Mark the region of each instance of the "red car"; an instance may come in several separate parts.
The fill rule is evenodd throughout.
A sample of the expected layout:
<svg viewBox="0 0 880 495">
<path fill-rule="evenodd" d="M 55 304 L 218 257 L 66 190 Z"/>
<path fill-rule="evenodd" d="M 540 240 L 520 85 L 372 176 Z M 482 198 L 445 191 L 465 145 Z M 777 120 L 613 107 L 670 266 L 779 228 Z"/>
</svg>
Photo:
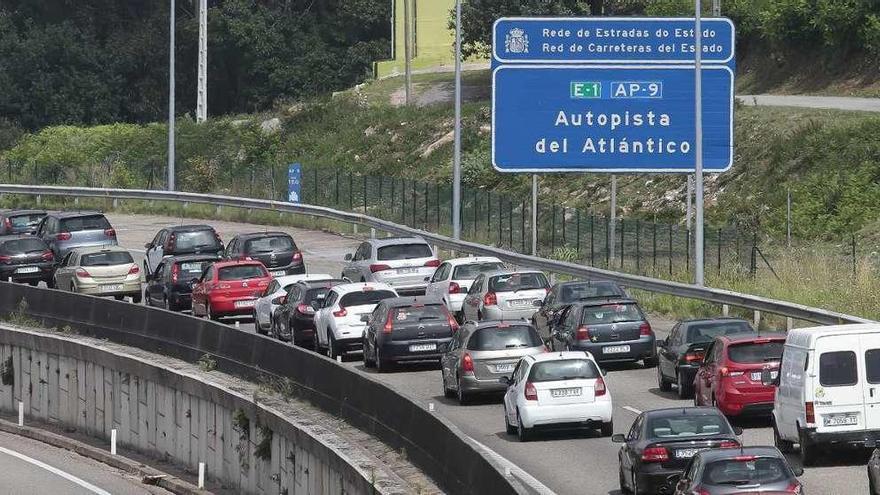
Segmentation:
<svg viewBox="0 0 880 495">
<path fill-rule="evenodd" d="M 749 333 L 718 336 L 706 350 L 705 357 L 696 375 L 694 383 L 695 389 L 694 401 L 696 405 L 711 405 L 716 407 L 727 416 L 735 416 L 753 414 L 768 414 L 773 410 L 775 387 L 762 385 L 761 375 L 763 370 L 768 369 L 774 378 L 779 371 L 780 362 L 785 341 L 785 335 L 765 335 Z"/>
<path fill-rule="evenodd" d="M 252 314 L 255 303 L 265 290 L 272 278 L 263 264 L 259 261 L 241 260 L 223 261 L 214 263 L 207 268 L 200 279 L 193 281 L 192 300 L 193 316 L 206 317 L 213 320 L 228 316 L 247 315 Z"/>
</svg>

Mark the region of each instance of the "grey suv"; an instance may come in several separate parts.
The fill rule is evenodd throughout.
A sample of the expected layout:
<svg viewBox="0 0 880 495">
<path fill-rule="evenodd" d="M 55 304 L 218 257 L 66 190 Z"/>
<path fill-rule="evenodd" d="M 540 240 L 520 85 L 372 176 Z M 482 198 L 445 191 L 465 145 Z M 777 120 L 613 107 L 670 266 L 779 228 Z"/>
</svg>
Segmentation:
<svg viewBox="0 0 880 495">
<path fill-rule="evenodd" d="M 114 246 L 118 244 L 115 230 L 101 212 L 57 212 L 48 214 L 41 222 L 37 230 L 37 237 L 41 238 L 47 244 L 54 254 L 55 260 L 59 261 L 70 251 L 75 248 L 86 247 Z"/>
</svg>

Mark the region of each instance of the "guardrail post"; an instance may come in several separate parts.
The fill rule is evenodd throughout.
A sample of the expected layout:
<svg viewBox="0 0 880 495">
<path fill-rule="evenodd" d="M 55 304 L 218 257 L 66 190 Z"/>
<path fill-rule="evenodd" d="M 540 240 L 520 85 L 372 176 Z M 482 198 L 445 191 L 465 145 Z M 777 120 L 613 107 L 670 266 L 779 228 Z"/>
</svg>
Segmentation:
<svg viewBox="0 0 880 495">
<path fill-rule="evenodd" d="M 113 208 L 114 210 L 118 208 L 118 198 L 114 198 L 112 204 L 113 204 Z"/>
<path fill-rule="evenodd" d="M 79 197 L 75 197 L 74 199 L 74 203 L 76 207 L 79 207 Z"/>
<path fill-rule="evenodd" d="M 786 331 L 789 331 L 793 329 L 793 318 L 791 317 L 787 317 L 786 320 Z"/>
<path fill-rule="evenodd" d="M 761 317 L 761 311 L 759 310 L 754 310 L 754 324 L 757 329 L 760 325 Z"/>
<path fill-rule="evenodd" d="M 39 206 L 41 206 L 41 195 L 37 195 L 36 198 L 36 204 Z"/>
<path fill-rule="evenodd" d="M 376 232 L 375 228 L 371 228 L 370 231 L 370 237 L 371 239 L 375 239 L 376 237 Z M 435 250 L 436 252 L 436 247 Z"/>
<path fill-rule="evenodd" d="M 183 207 L 184 209 L 188 208 L 189 204 L 189 202 L 184 202 Z M 249 212 L 250 214 L 250 211 Z"/>
<path fill-rule="evenodd" d="M 217 205 L 216 208 L 215 215 L 219 217 L 221 215 L 222 209 L 222 205 Z"/>
<path fill-rule="evenodd" d="M 353 234 L 357 235 L 358 233 L 358 224 L 356 223 L 354 223 L 352 224 L 353 228 Z"/>
<path fill-rule="evenodd" d="M 722 307 L 722 315 L 726 317 L 727 316 L 729 316 L 730 308 L 728 304 L 723 304 Z"/>
</svg>

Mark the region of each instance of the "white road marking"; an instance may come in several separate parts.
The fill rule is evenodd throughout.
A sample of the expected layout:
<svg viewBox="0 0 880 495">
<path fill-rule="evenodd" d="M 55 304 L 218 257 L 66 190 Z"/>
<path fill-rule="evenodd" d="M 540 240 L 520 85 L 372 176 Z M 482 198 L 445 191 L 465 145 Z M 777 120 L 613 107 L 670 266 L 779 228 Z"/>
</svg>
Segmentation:
<svg viewBox="0 0 880 495">
<path fill-rule="evenodd" d="M 71 474 L 20 453 L 0 446 L 0 452 L 19 459 L 46 470 L 56 475 L 66 479 L 98 495 L 111 495 L 110 493 L 83 480 Z"/>
<path fill-rule="evenodd" d="M 510 474 L 521 482 L 530 486 L 535 491 L 543 495 L 555 495 L 555 492 L 512 462 L 472 437 L 468 436 L 468 438 L 484 451 L 485 454 L 493 458 L 498 462 L 503 465 L 506 470 L 510 472 Z"/>
<path fill-rule="evenodd" d="M 623 406 L 623 409 L 638 415 L 642 413 L 642 411 L 637 409 L 630 406 Z"/>
</svg>

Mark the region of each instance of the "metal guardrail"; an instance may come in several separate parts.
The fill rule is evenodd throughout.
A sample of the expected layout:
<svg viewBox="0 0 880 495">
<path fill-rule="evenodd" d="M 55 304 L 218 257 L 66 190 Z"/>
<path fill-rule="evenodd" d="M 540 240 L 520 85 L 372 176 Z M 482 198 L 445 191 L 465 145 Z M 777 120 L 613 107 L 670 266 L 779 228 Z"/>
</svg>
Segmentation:
<svg viewBox="0 0 880 495">
<path fill-rule="evenodd" d="M 394 223 L 357 213 L 346 212 L 324 207 L 267 200 L 194 193 L 145 190 L 89 188 L 82 187 L 0 184 L 0 193 L 43 196 L 84 197 L 117 200 L 168 201 L 286 212 L 369 226 L 374 229 L 400 235 L 417 235 L 438 246 L 453 251 L 478 255 L 497 257 L 508 263 L 540 269 L 549 272 L 583 278 L 590 278 L 613 281 L 627 287 L 774 314 L 824 325 L 856 323 L 874 323 L 868 319 L 804 305 L 735 292 L 616 272 L 565 262 L 516 253 L 508 250 L 460 240 Z"/>
</svg>

